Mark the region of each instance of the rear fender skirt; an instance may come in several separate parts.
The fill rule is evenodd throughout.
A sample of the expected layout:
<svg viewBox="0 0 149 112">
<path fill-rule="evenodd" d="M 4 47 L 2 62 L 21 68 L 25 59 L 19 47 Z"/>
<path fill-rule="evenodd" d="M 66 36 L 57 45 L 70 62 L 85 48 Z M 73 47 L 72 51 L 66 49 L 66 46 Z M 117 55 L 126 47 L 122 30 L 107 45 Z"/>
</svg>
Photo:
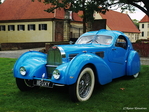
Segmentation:
<svg viewBox="0 0 149 112">
<path fill-rule="evenodd" d="M 140 58 L 137 52 L 135 51 L 130 51 L 128 58 L 127 65 L 127 75 L 129 76 L 134 75 L 139 72 L 140 72 Z"/>
<path fill-rule="evenodd" d="M 85 53 L 83 54 L 77 55 L 69 64 L 67 67 L 66 71 L 67 77 L 65 80 L 66 81 L 68 85 L 74 84 L 76 82 L 79 75 L 84 66 L 88 64 L 93 64 L 95 66 L 97 73 L 98 80 L 101 85 L 102 85 L 106 84 L 112 81 L 112 74 L 111 70 L 107 64 L 105 63 L 103 59 L 94 54 L 90 53 Z"/>
</svg>

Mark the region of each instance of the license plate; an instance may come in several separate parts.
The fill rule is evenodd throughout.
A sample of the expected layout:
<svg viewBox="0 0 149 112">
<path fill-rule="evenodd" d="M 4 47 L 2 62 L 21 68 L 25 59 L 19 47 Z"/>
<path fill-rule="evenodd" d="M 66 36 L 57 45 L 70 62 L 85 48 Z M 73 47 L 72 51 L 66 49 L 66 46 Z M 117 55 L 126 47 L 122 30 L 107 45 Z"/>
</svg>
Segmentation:
<svg viewBox="0 0 149 112">
<path fill-rule="evenodd" d="M 39 86 L 44 87 L 53 88 L 53 83 L 48 81 L 37 80 L 36 85 Z"/>
</svg>

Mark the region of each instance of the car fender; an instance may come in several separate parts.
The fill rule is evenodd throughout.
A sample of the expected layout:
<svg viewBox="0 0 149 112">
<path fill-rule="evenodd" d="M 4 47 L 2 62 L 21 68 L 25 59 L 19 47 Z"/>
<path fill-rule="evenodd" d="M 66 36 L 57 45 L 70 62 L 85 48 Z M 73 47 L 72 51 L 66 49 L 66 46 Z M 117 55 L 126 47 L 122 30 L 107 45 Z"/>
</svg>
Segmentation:
<svg viewBox="0 0 149 112">
<path fill-rule="evenodd" d="M 24 53 L 16 62 L 13 69 L 14 77 L 24 79 L 32 79 L 36 77 L 41 78 L 44 73 L 45 73 L 45 78 L 47 77 L 46 66 L 45 66 L 47 62 L 46 59 L 47 59 L 47 55 L 43 53 L 36 51 L 30 51 L 25 53 Z M 28 73 L 24 76 L 23 77 L 20 73 L 20 67 L 25 67 L 25 68 L 27 72 Z"/>
<path fill-rule="evenodd" d="M 140 59 L 139 54 L 135 51 L 130 51 L 127 62 L 127 75 L 129 76 L 134 75 L 140 71 Z"/>
<path fill-rule="evenodd" d="M 104 60 L 100 57 L 92 53 L 83 53 L 85 54 L 81 54 L 77 56 L 68 64 L 66 72 L 67 78 L 64 80 L 66 81 L 68 85 L 74 84 L 77 80 L 80 73 L 84 66 L 88 64 L 93 64 L 95 66 L 97 74 L 97 77 L 100 84 L 103 85 L 112 81 L 112 74 L 111 70 Z"/>
</svg>

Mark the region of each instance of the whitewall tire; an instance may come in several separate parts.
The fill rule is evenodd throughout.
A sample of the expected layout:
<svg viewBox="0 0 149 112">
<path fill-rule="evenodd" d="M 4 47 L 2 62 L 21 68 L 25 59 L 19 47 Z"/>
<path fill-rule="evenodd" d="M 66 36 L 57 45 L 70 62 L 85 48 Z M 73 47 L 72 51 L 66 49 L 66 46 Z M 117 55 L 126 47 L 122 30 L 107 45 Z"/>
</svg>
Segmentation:
<svg viewBox="0 0 149 112">
<path fill-rule="evenodd" d="M 83 101 L 87 101 L 91 96 L 94 88 L 95 82 L 95 76 L 93 70 L 89 67 L 87 67 L 83 69 L 80 74 L 76 83 L 70 86 L 69 91 L 70 89 L 70 94 L 71 100 L 75 102 L 78 101 L 82 102 Z"/>
</svg>

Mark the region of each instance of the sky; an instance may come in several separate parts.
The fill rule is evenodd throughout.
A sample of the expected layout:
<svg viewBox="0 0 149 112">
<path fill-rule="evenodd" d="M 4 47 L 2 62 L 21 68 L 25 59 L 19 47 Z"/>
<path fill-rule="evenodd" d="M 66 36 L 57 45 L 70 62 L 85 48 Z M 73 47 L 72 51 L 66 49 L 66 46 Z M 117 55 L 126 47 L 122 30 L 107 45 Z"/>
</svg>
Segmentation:
<svg viewBox="0 0 149 112">
<path fill-rule="evenodd" d="M 132 19 L 136 19 L 140 21 L 146 14 L 140 10 L 138 9 L 136 9 L 138 10 L 133 13 L 128 13 L 128 14 L 131 18 Z"/>
<path fill-rule="evenodd" d="M 139 21 L 145 16 L 145 13 L 144 13 L 140 10 L 136 8 L 136 11 L 132 13 L 131 13 L 128 11 L 127 11 L 129 16 L 130 16 L 131 19 L 135 19 Z M 0 0 L 3 2 L 5 0 Z M 116 10 L 119 11 L 120 13 L 120 10 Z"/>
<path fill-rule="evenodd" d="M 140 11 L 137 11 L 133 13 L 128 13 L 128 15 L 129 15 L 131 19 L 135 19 L 139 21 L 145 16 L 145 13 L 139 10 Z"/>
<path fill-rule="evenodd" d="M 139 9 L 135 8 L 137 9 L 132 13 L 128 11 L 127 12 L 127 13 L 130 17 L 131 19 L 135 19 L 139 21 L 143 18 L 146 14 Z M 119 12 L 120 12 L 120 9 L 116 10 Z M 126 13 L 126 12 L 125 11 L 125 13 Z"/>
</svg>

